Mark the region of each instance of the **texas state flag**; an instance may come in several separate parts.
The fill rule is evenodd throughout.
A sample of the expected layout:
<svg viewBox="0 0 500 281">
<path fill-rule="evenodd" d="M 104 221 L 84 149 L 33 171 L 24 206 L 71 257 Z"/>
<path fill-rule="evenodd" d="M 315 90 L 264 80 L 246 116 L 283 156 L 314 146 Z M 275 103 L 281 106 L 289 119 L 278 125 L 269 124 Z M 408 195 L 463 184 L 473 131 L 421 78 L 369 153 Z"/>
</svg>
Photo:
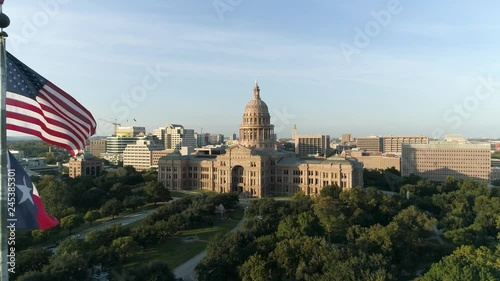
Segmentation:
<svg viewBox="0 0 500 281">
<path fill-rule="evenodd" d="M 59 224 L 59 220 L 48 215 L 45 210 L 39 195 L 29 176 L 24 169 L 10 152 L 8 154 L 8 209 L 7 213 L 9 222 L 15 223 L 17 229 L 40 229 L 44 230 L 49 229 Z"/>
</svg>

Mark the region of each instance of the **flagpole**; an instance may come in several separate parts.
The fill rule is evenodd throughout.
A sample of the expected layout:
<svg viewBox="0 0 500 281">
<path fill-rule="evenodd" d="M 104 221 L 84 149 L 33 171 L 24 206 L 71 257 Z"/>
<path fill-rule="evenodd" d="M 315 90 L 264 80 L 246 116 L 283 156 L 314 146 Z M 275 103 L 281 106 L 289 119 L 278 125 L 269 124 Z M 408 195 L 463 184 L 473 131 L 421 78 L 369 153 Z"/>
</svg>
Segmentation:
<svg viewBox="0 0 500 281">
<path fill-rule="evenodd" d="M 8 194 L 7 183 L 8 179 L 7 168 L 7 146 L 6 141 L 7 137 L 6 126 L 6 99 L 7 77 L 6 52 L 6 38 L 8 35 L 2 30 L 10 25 L 10 19 L 3 13 L 2 7 L 4 1 L 2 0 L 0 2 L 0 92 L 1 96 L 0 107 L 0 166 L 1 171 L 0 176 L 0 198 L 1 202 L 0 209 L 0 236 L 1 244 L 0 267 L 0 281 L 8 281 L 9 276 L 8 271 L 8 244 L 7 213 L 7 198 Z"/>
</svg>

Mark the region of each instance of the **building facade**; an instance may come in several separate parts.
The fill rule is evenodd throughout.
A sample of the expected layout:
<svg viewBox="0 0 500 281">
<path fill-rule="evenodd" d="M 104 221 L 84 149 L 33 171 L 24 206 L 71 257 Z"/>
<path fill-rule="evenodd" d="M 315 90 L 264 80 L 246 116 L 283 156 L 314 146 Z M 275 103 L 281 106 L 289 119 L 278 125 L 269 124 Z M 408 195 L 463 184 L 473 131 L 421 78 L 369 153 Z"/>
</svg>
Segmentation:
<svg viewBox="0 0 500 281">
<path fill-rule="evenodd" d="M 402 144 L 426 144 L 430 143 L 428 137 L 424 136 L 387 136 L 383 138 L 384 145 L 383 152 L 386 153 L 401 153 L 402 149 Z"/>
<path fill-rule="evenodd" d="M 123 166 L 130 166 L 134 167 L 137 171 L 141 171 L 148 170 L 153 166 L 153 151 L 159 151 L 164 150 L 163 145 L 158 144 L 153 141 L 147 140 L 139 140 L 134 144 L 128 144 L 125 149 L 123 153 Z"/>
<path fill-rule="evenodd" d="M 106 139 L 101 139 L 97 140 L 91 140 L 89 141 L 90 145 L 89 144 L 90 149 L 90 153 L 95 156 L 98 157 L 102 154 L 106 153 Z"/>
<path fill-rule="evenodd" d="M 363 165 L 354 159 L 338 158 L 296 158 L 294 153 L 275 151 L 275 141 L 274 126 L 270 122 L 270 115 L 267 106 L 260 96 L 260 89 L 257 82 L 254 89 L 254 98 L 246 105 L 243 117 L 243 121 L 240 127 L 240 143 L 227 149 L 223 155 L 195 155 L 183 156 L 177 152 L 161 158 L 158 165 L 158 180 L 167 188 L 173 190 L 194 190 L 199 189 L 220 192 L 236 192 L 245 197 L 261 197 L 269 195 L 292 195 L 302 190 L 307 195 L 317 195 L 324 186 L 336 184 L 345 189 L 363 185 Z"/>
<path fill-rule="evenodd" d="M 401 171 L 401 158 L 397 157 L 382 156 L 375 156 L 367 155 L 369 156 L 362 155 L 360 156 L 352 156 L 355 158 L 360 162 L 363 163 L 364 168 L 374 170 L 385 170 L 394 167 L 396 170 Z"/>
<path fill-rule="evenodd" d="M 363 138 L 358 138 L 356 139 L 356 143 L 358 150 L 363 150 L 369 152 L 383 152 L 383 138 L 381 137 L 361 137 Z"/>
<path fill-rule="evenodd" d="M 183 147 L 193 147 L 193 148 L 197 147 L 197 141 L 194 130 L 189 129 L 185 129 L 182 125 L 174 124 L 170 124 L 166 126 L 165 133 L 164 138 L 165 136 L 165 149 L 170 149 L 179 150 Z"/>
<path fill-rule="evenodd" d="M 341 136 L 340 143 L 341 145 L 345 145 L 349 146 L 354 145 L 356 144 L 356 140 L 353 138 L 351 134 L 342 134 Z"/>
<path fill-rule="evenodd" d="M 442 143 L 435 144 L 403 144 L 402 148 L 401 169 L 402 176 L 418 175 L 423 178 L 432 180 L 438 182 L 444 182 L 447 176 L 452 176 L 457 180 L 466 178 L 470 178 L 480 181 L 489 181 L 491 170 L 491 153 L 489 144 L 464 144 Z"/>
<path fill-rule="evenodd" d="M 330 154 L 330 136 L 324 135 L 297 135 L 295 138 L 295 153 L 300 156 L 318 155 L 327 156 Z"/>
<path fill-rule="evenodd" d="M 143 137 L 146 135 L 146 131 L 145 127 L 139 127 L 133 126 L 135 127 L 117 127 L 115 133 L 117 137 Z"/>
<path fill-rule="evenodd" d="M 153 135 L 155 135 L 159 140 L 164 142 L 165 137 L 165 133 L 166 129 L 164 127 L 160 127 L 160 128 L 155 129 L 153 133 Z"/>
<path fill-rule="evenodd" d="M 84 153 L 83 155 L 74 157 L 70 159 L 69 164 L 69 176 L 72 178 L 83 176 L 100 176 L 103 170 L 103 162 L 90 153 Z"/>
</svg>

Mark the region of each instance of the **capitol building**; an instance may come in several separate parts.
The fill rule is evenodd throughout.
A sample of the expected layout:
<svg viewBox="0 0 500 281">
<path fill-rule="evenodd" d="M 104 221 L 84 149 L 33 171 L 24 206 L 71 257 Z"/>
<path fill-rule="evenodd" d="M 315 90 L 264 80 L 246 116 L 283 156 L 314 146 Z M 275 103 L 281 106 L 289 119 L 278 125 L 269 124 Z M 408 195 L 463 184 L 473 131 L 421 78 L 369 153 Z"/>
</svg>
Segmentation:
<svg viewBox="0 0 500 281">
<path fill-rule="evenodd" d="M 160 159 L 158 165 L 158 180 L 165 187 L 171 190 L 202 190 L 220 192 L 236 192 L 245 197 L 283 196 L 291 196 L 302 190 L 306 195 L 317 195 L 323 187 L 335 184 L 344 189 L 363 185 L 363 164 L 354 159 L 338 156 L 331 158 L 297 158 L 294 153 L 277 151 L 275 147 L 276 137 L 267 104 L 261 98 L 259 86 L 256 82 L 253 92 L 253 97 L 246 106 L 239 132 L 239 143 L 227 149 L 225 154 L 216 156 L 202 155 L 193 155 L 183 156 L 179 153 L 173 153 Z"/>
</svg>

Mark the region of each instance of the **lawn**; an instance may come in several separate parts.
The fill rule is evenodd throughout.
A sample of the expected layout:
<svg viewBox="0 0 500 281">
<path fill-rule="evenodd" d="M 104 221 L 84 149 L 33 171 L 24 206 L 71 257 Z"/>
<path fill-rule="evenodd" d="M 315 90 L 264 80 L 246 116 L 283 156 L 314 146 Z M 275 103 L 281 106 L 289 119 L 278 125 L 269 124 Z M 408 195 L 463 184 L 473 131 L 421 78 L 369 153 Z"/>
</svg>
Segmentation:
<svg viewBox="0 0 500 281">
<path fill-rule="evenodd" d="M 123 268 L 129 268 L 153 260 L 162 260 L 166 261 L 172 270 L 205 250 L 208 243 L 213 237 L 219 233 L 225 234 L 235 228 L 238 224 L 243 216 L 243 210 L 236 210 L 230 214 L 231 219 L 220 221 L 214 221 L 213 227 L 209 227 L 207 224 L 199 225 L 192 229 L 185 230 L 178 233 L 177 237 L 170 238 L 158 245 L 146 249 L 130 260 Z M 184 242 L 184 238 L 189 236 L 197 236 L 199 240 L 190 242 Z"/>
<path fill-rule="evenodd" d="M 184 242 L 182 238 L 170 238 L 160 245 L 145 250 L 136 256 L 128 263 L 123 268 L 130 268 L 152 260 L 162 260 L 166 261 L 171 269 L 172 270 L 193 257 L 205 250 L 207 243 L 199 241 L 189 242 Z"/>
<path fill-rule="evenodd" d="M 190 236 L 197 236 L 201 240 L 210 241 L 216 234 L 220 233 L 224 234 L 236 227 L 239 222 L 238 220 L 227 220 L 223 221 L 215 221 L 213 227 L 206 227 L 190 229 L 179 232 L 179 236 L 183 237 Z"/>
</svg>

